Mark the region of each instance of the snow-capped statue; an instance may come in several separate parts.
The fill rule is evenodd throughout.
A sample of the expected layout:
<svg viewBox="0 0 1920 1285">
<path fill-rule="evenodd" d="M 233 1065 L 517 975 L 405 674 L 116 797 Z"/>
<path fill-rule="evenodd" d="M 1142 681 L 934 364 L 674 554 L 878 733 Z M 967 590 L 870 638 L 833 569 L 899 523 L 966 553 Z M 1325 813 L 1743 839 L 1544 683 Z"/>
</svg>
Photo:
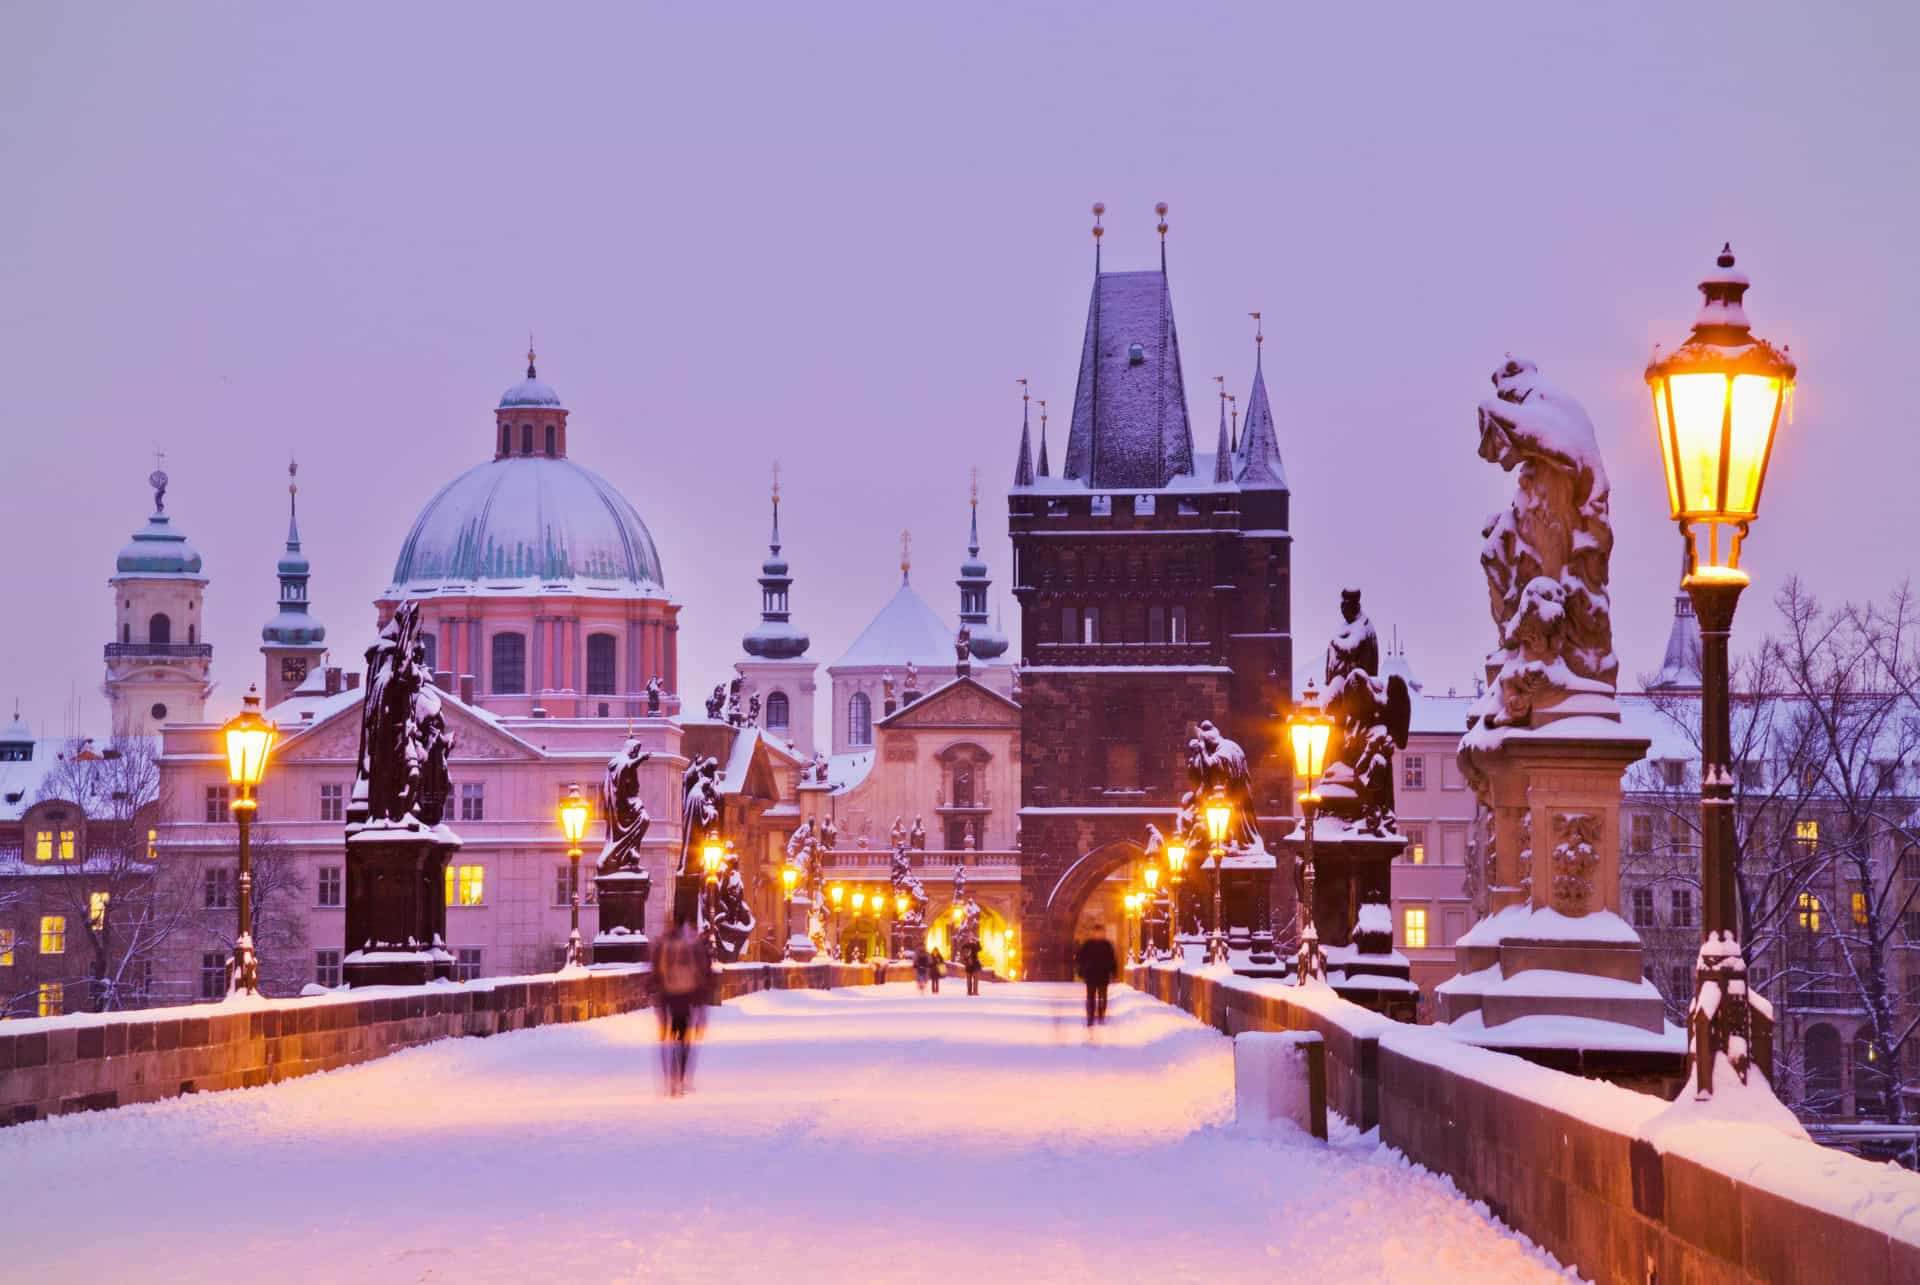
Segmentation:
<svg viewBox="0 0 1920 1285">
<path fill-rule="evenodd" d="M 1507 507 L 1491 516 L 1483 530 L 1482 563 L 1499 644 L 1487 659 L 1489 688 L 1469 717 L 1489 727 L 1528 727 L 1579 713 L 1619 718 L 1615 699 L 1618 665 L 1612 643 L 1608 581 L 1613 536 L 1609 515 L 1609 488 L 1592 423 L 1580 403 L 1539 378 L 1533 362 L 1509 357 L 1492 377 L 1497 393 L 1478 406 L 1479 456 L 1516 475 L 1516 490 Z"/>
<path fill-rule="evenodd" d="M 822 819 L 819 827 L 820 843 L 821 848 L 826 851 L 831 851 L 835 849 L 837 843 L 838 827 L 830 814 Z"/>
<path fill-rule="evenodd" d="M 710 912 L 710 923 L 714 936 L 717 956 L 721 962 L 737 962 L 751 938 L 756 921 L 748 902 L 739 868 L 739 855 L 729 848 Z"/>
<path fill-rule="evenodd" d="M 928 898 L 920 879 L 911 872 L 907 849 L 897 842 L 893 847 L 890 865 L 890 884 L 896 897 L 903 893 L 909 898 L 908 910 L 897 918 L 897 922 L 906 925 L 924 925 Z"/>
<path fill-rule="evenodd" d="M 906 700 L 910 703 L 916 698 L 920 691 L 917 665 L 910 659 L 906 664 L 903 691 Z"/>
<path fill-rule="evenodd" d="M 1326 765 L 1321 787 L 1327 815 L 1343 818 L 1365 833 L 1379 835 L 1395 831 L 1393 765 L 1395 750 L 1406 748 L 1411 718 L 1411 693 L 1401 676 L 1380 677 L 1378 636 L 1361 607 L 1361 590 L 1343 589 L 1341 607 L 1344 625 L 1329 643 L 1326 661 L 1324 709 L 1336 722 L 1335 758 Z"/>
<path fill-rule="evenodd" d="M 967 879 L 964 865 L 956 865 L 953 876 L 952 899 L 954 904 L 961 904 L 967 899 Z"/>
<path fill-rule="evenodd" d="M 909 833 L 909 846 L 916 851 L 923 851 L 926 847 L 926 832 L 922 818 L 917 815 Z"/>
<path fill-rule="evenodd" d="M 441 710 L 441 702 L 426 664 L 416 602 L 403 602 L 366 652 L 367 668 L 359 752 L 349 825 L 432 827 L 441 823 L 450 789 L 447 766 L 452 744 Z"/>
<path fill-rule="evenodd" d="M 679 872 L 685 874 L 694 872 L 693 853 L 703 838 L 717 828 L 721 815 L 718 781 L 720 765 L 714 756 L 694 756 L 683 773 L 683 808 L 682 851 Z"/>
<path fill-rule="evenodd" d="M 1243 849 L 1262 850 L 1263 846 L 1257 831 L 1249 765 L 1242 747 L 1222 734 L 1210 720 L 1203 720 L 1196 726 L 1196 736 L 1189 741 L 1189 773 L 1194 783 L 1193 802 L 1202 807 L 1217 791 L 1232 805 L 1233 815 L 1227 835 L 1227 842 Z"/>
<path fill-rule="evenodd" d="M 599 861 L 599 873 L 604 875 L 641 869 L 640 848 L 651 822 L 640 791 L 640 767 L 652 757 L 651 752 L 642 750 L 638 739 L 630 739 L 624 749 L 609 760 L 603 781 L 602 806 L 606 829 L 606 839 Z"/>
<path fill-rule="evenodd" d="M 977 944 L 980 938 L 981 907 L 973 897 L 968 894 L 960 904 L 963 906 L 962 917 L 957 935 L 957 945 L 963 948 Z"/>
<path fill-rule="evenodd" d="M 812 818 L 802 822 L 791 835 L 786 846 L 786 860 L 800 872 L 799 886 L 804 887 L 811 897 L 821 874 L 820 846 L 817 829 Z"/>
<path fill-rule="evenodd" d="M 726 701 L 726 689 L 724 684 L 717 684 L 706 702 L 707 719 L 718 722 L 722 717 L 723 711 Z"/>
<path fill-rule="evenodd" d="M 647 697 L 647 716 L 658 716 L 661 712 L 661 706 L 662 686 L 660 677 L 656 675 L 648 679 L 645 690 Z"/>
</svg>

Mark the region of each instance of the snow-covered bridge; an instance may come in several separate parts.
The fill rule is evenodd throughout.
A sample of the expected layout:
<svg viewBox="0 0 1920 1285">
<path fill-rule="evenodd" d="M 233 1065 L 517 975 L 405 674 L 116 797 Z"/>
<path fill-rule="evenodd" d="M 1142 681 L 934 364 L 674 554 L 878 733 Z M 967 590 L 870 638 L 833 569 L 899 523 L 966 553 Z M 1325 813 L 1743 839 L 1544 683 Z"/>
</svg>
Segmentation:
<svg viewBox="0 0 1920 1285">
<path fill-rule="evenodd" d="M 57 1118 L 0 1131 L 0 1172 L 7 1174 L 8 1275 L 32 1279 L 263 1280 L 495 1281 L 642 1279 L 827 1281 L 1393 1279 L 1501 1281 L 1551 1278 L 1556 1265 L 1438 1179 L 1347 1128 L 1328 1147 L 1296 1134 L 1267 1140 L 1233 1128 L 1231 1043 L 1178 1010 L 1131 991 L 1116 991 L 1110 1025 L 1089 1037 L 1073 987 L 1023 984 L 921 997 L 911 986 L 755 993 L 716 1010 L 690 1097 L 668 1100 L 658 1088 L 656 1026 L 646 1013 L 416 1048 L 366 1065 L 275 1085 Z"/>
</svg>

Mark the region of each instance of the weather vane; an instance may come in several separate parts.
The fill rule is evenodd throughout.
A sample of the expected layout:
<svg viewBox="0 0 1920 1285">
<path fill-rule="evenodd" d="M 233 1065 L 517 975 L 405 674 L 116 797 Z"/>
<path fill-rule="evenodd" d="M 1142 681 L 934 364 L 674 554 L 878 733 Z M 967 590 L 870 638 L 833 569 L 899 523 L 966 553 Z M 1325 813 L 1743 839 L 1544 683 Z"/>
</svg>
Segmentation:
<svg viewBox="0 0 1920 1285">
<path fill-rule="evenodd" d="M 1258 311 L 1254 311 L 1247 314 L 1256 321 L 1256 346 L 1262 345 L 1264 340 L 1262 321 L 1262 313 Z"/>
</svg>

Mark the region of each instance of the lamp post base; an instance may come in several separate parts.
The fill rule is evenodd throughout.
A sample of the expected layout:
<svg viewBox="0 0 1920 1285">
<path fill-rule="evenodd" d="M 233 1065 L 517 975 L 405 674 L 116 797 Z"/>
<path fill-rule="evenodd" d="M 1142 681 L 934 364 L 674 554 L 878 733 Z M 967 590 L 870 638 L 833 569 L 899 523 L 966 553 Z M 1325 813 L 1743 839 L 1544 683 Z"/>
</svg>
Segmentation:
<svg viewBox="0 0 1920 1285">
<path fill-rule="evenodd" d="M 576 927 L 570 934 L 565 954 L 564 967 L 570 969 L 584 966 L 585 962 L 583 946 L 578 930 Z"/>
<path fill-rule="evenodd" d="M 1689 1013 L 1689 1071 L 1699 1101 L 1712 1098 L 1719 1061 L 1724 1057 L 1742 1086 L 1748 1083 L 1750 1071 L 1757 1069 L 1770 1085 L 1772 1077 L 1773 1018 L 1763 999 L 1757 1003 L 1748 991 L 1745 964 L 1738 941 L 1727 933 L 1709 933 L 1696 960 L 1696 996 Z"/>
<path fill-rule="evenodd" d="M 229 995 L 258 995 L 258 972 L 257 959 L 249 936 L 243 934 L 236 943 L 234 951 L 228 960 Z"/>
</svg>

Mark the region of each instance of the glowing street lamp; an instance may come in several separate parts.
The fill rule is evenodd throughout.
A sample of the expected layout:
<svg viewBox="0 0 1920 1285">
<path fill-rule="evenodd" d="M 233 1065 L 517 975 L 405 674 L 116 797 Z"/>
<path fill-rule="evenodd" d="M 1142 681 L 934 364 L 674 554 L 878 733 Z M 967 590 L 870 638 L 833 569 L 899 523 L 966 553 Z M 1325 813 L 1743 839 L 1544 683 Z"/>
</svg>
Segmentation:
<svg viewBox="0 0 1920 1285">
<path fill-rule="evenodd" d="M 1176 836 L 1166 842 L 1164 850 L 1168 860 L 1169 876 L 1169 907 L 1167 937 L 1168 958 L 1178 958 L 1177 936 L 1179 921 L 1179 903 L 1188 849 L 1183 837 Z"/>
<path fill-rule="evenodd" d="M 1227 838 L 1233 817 L 1233 806 L 1217 786 L 1202 808 L 1209 839 L 1214 872 L 1212 929 L 1209 937 L 1207 957 L 1209 964 L 1224 964 L 1228 962 L 1227 942 L 1222 927 L 1222 911 L 1221 906 L 1223 866 L 1228 847 Z"/>
<path fill-rule="evenodd" d="M 263 716 L 257 688 L 250 684 L 241 712 L 223 726 L 230 782 L 236 787 L 236 796 L 230 805 L 239 828 L 238 925 L 234 951 L 228 964 L 229 994 L 258 994 L 258 967 L 253 943 L 252 924 L 250 832 L 258 801 L 252 795 L 263 779 L 277 734 L 277 727 Z"/>
<path fill-rule="evenodd" d="M 780 870 L 784 896 L 782 924 L 783 932 L 783 943 L 782 962 L 792 961 L 791 948 L 791 911 L 793 895 L 801 873 L 797 866 L 789 862 Z"/>
<path fill-rule="evenodd" d="M 1733 772 L 1730 723 L 1729 642 L 1732 619 L 1749 576 L 1739 565 L 1742 543 L 1756 515 L 1782 410 L 1790 417 L 1797 368 L 1786 352 L 1753 335 L 1742 306 L 1749 283 L 1727 245 L 1700 286 L 1704 301 L 1689 338 L 1672 352 L 1657 353 L 1647 369 L 1672 518 L 1682 533 L 1686 558 L 1682 583 L 1693 605 L 1702 640 L 1702 841 L 1703 941 L 1696 965 L 1696 993 L 1689 1019 L 1697 1098 L 1711 1098 L 1716 1058 L 1726 1056 L 1743 1085 L 1755 1061 L 1770 1080 L 1772 1070 L 1771 1016 L 1750 1004 L 1738 927 L 1734 870 Z"/>
<path fill-rule="evenodd" d="M 1298 796 L 1303 816 L 1303 896 L 1296 910 L 1299 945 L 1295 971 L 1296 985 L 1304 985 L 1309 978 L 1324 980 L 1325 969 L 1313 913 L 1315 881 L 1314 836 L 1317 813 L 1321 799 L 1315 788 L 1324 774 L 1326 754 L 1332 737 L 1332 719 L 1320 709 L 1320 696 L 1310 677 L 1296 709 L 1286 720 L 1285 727 L 1294 758 L 1295 773 L 1307 786 Z"/>
<path fill-rule="evenodd" d="M 846 890 L 842 882 L 836 881 L 829 887 L 829 896 L 833 912 L 833 943 L 832 958 L 837 960 L 842 959 L 841 938 L 841 909 Z"/>
<path fill-rule="evenodd" d="M 557 812 L 568 847 L 570 882 L 570 906 L 571 928 L 565 959 L 565 968 L 575 968 L 585 963 L 579 929 L 580 901 L 580 862 L 583 842 L 591 811 L 577 784 L 571 785 Z"/>
</svg>

